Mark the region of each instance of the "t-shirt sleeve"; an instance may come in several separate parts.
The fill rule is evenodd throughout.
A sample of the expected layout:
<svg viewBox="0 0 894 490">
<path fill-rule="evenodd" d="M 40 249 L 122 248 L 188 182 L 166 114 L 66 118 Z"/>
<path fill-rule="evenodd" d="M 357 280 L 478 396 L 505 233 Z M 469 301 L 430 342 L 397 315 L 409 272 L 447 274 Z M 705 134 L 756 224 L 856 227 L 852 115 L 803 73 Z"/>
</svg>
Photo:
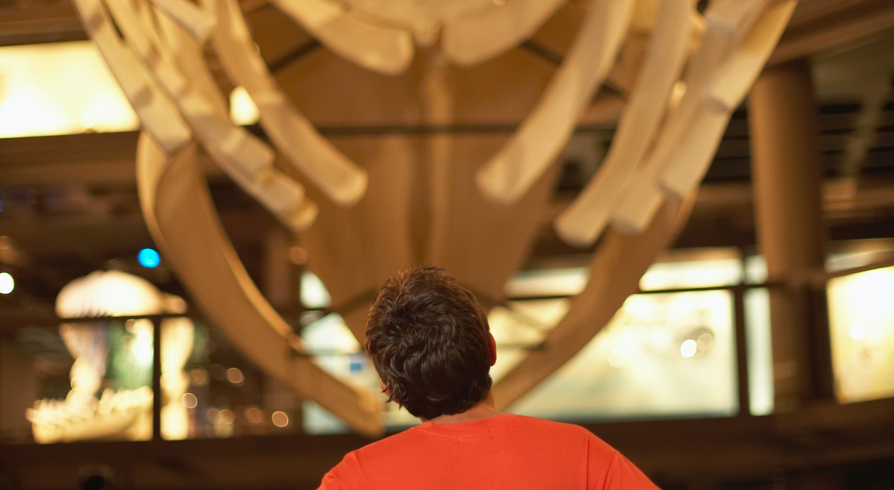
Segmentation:
<svg viewBox="0 0 894 490">
<path fill-rule="evenodd" d="M 352 451 L 346 455 L 341 462 L 324 475 L 321 484 L 317 490 L 344 490 L 359 489 L 359 470 L 356 457 Z"/>
<path fill-rule="evenodd" d="M 659 490 L 657 486 L 631 462 L 619 452 L 596 437 L 591 437 L 589 443 L 589 467 L 588 472 L 589 490 Z M 606 461 L 610 457 L 610 462 L 606 469 Z"/>
</svg>

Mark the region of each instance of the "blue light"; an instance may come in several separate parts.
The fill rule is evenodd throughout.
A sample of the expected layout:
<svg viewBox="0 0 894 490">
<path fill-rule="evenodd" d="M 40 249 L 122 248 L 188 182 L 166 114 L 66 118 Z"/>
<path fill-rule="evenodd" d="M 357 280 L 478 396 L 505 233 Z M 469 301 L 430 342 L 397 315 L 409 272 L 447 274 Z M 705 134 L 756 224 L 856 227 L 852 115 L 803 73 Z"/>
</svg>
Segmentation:
<svg viewBox="0 0 894 490">
<path fill-rule="evenodd" d="M 157 251 L 150 248 L 145 248 L 140 251 L 138 255 L 138 260 L 141 265 L 147 268 L 153 268 L 159 265 L 160 261 L 160 257 Z"/>
</svg>

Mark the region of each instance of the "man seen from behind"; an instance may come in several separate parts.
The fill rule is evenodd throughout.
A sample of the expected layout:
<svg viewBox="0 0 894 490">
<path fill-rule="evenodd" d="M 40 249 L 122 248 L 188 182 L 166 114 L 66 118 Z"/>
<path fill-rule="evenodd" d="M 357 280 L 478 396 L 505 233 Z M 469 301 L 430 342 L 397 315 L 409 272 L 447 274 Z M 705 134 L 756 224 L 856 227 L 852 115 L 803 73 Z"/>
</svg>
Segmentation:
<svg viewBox="0 0 894 490">
<path fill-rule="evenodd" d="M 474 295 L 437 267 L 425 266 L 404 270 L 388 280 L 380 290 L 368 317 L 366 346 L 390 401 L 397 402 L 423 423 L 350 453 L 322 479 L 321 489 L 363 489 L 368 490 L 427 489 L 439 490 L 480 489 L 514 490 L 539 489 L 629 489 L 636 490 L 657 488 L 643 473 L 615 449 L 579 426 L 496 411 L 490 391 L 492 383 L 488 370 L 496 362 L 496 346 L 485 315 Z"/>
</svg>

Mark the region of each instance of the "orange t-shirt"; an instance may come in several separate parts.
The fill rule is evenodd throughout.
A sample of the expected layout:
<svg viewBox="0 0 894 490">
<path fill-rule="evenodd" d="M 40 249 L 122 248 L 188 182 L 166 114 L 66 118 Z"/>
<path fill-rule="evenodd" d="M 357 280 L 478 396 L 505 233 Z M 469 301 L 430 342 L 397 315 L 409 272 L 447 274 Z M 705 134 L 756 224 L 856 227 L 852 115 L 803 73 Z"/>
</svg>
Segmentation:
<svg viewBox="0 0 894 490">
<path fill-rule="evenodd" d="M 451 490 L 482 489 L 494 490 L 557 489 L 612 489 L 658 489 L 645 475 L 620 453 L 585 429 L 579 426 L 511 414 L 503 414 L 492 418 L 455 424 L 438 424 L 427 422 L 347 454 L 341 462 L 324 476 L 320 489 L 326 490 L 345 489 L 382 490 L 413 489 Z"/>
</svg>

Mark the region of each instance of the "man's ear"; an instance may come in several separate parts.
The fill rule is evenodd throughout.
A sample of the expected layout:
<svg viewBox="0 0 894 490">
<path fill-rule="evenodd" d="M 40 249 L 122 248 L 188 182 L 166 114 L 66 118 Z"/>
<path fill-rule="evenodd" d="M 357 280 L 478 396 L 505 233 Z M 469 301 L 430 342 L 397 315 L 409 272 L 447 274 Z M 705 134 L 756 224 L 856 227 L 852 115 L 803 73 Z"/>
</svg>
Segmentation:
<svg viewBox="0 0 894 490">
<path fill-rule="evenodd" d="M 497 358 L 497 354 L 496 343 L 495 339 L 492 334 L 493 333 L 488 332 L 489 342 L 489 350 L 490 366 L 494 366 L 496 362 Z"/>
<path fill-rule="evenodd" d="M 382 392 L 386 394 L 390 399 L 391 396 L 390 391 L 384 383 L 384 382 L 380 380 L 380 385 L 382 389 Z"/>
</svg>

